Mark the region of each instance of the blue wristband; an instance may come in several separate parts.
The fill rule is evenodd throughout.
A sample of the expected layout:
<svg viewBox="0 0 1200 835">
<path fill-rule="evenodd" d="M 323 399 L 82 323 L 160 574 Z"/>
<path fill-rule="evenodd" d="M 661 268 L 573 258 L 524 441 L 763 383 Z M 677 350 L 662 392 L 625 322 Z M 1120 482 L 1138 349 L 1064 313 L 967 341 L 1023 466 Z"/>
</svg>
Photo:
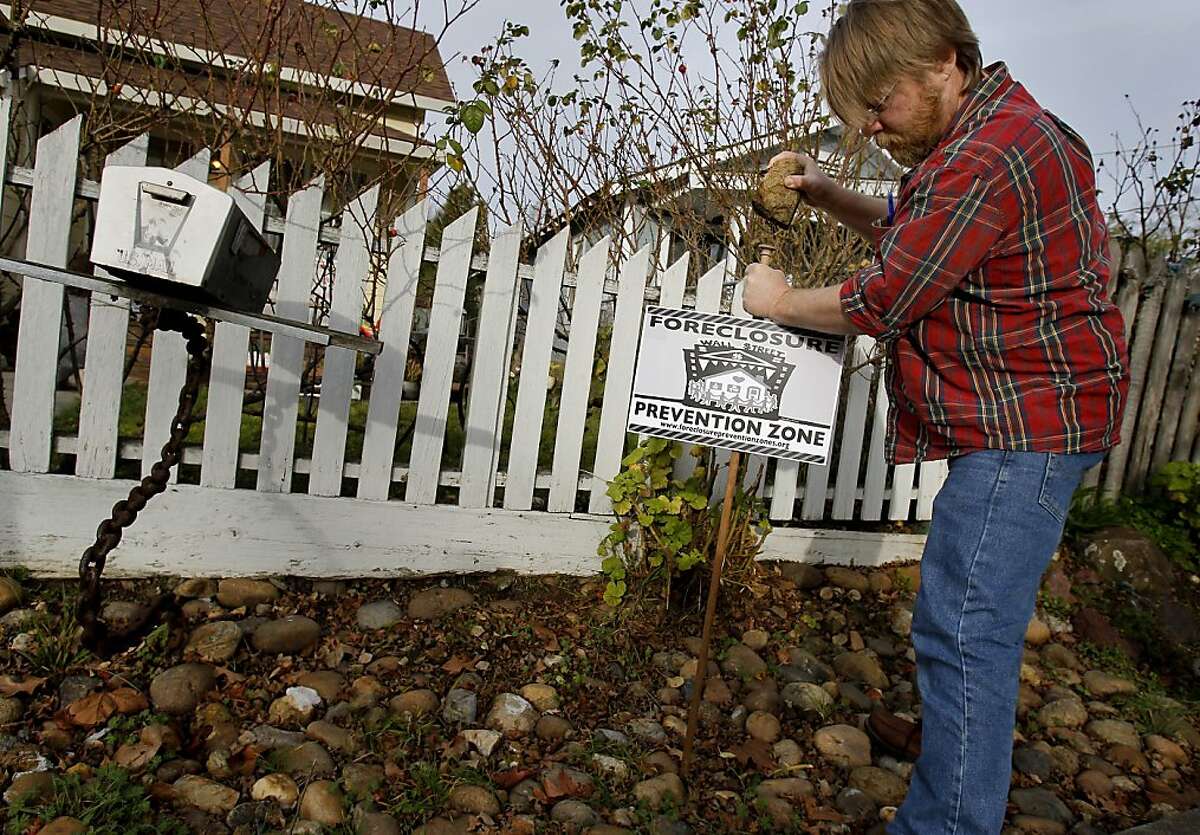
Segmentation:
<svg viewBox="0 0 1200 835">
<path fill-rule="evenodd" d="M 887 225 L 891 226 L 894 220 L 895 214 L 894 197 L 892 192 L 889 192 L 887 196 L 888 205 L 887 220 Z"/>
</svg>

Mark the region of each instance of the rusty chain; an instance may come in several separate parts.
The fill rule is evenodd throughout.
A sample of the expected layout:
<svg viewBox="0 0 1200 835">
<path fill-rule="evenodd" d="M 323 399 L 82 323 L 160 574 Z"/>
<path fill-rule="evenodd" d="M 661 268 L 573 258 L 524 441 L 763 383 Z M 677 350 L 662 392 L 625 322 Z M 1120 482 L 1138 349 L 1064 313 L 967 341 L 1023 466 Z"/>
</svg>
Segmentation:
<svg viewBox="0 0 1200 835">
<path fill-rule="evenodd" d="M 108 555 L 121 541 L 123 529 L 129 527 L 152 497 L 166 490 L 172 468 L 180 462 L 182 445 L 194 420 L 193 410 L 201 384 L 210 367 L 211 351 L 204 324 L 186 313 L 170 309 L 143 308 L 143 320 L 159 331 L 179 331 L 187 341 L 188 363 L 185 381 L 180 391 L 177 411 L 172 421 L 169 439 L 161 449 L 160 458 L 138 485 L 131 489 L 128 497 L 114 505 L 111 516 L 100 524 L 94 544 L 84 551 L 79 566 L 81 596 L 76 611 L 77 620 L 83 631 L 83 645 L 94 651 L 106 649 L 113 638 L 124 638 L 141 630 L 168 602 L 170 595 L 162 595 L 137 622 L 130 624 L 117 635 L 101 617 L 102 597 L 100 580 Z"/>
</svg>

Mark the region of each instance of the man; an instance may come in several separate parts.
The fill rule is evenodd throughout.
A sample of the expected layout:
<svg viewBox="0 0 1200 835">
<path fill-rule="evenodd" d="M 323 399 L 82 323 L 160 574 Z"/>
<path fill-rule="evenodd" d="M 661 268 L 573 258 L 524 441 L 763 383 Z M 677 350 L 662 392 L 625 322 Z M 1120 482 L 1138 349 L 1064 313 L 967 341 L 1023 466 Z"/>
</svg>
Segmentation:
<svg viewBox="0 0 1200 835">
<path fill-rule="evenodd" d="M 913 620 L 923 723 L 915 740 L 920 750 L 907 798 L 888 830 L 891 835 L 998 834 L 1003 823 L 1011 773 L 1012 736 L 1023 641 L 1041 576 L 1060 539 L 1066 512 L 1083 474 L 1117 443 L 1128 377 L 1123 322 L 1106 296 L 1107 224 L 1098 206 L 1091 158 L 1082 138 L 1040 106 L 1000 63 L 983 68 L 978 40 L 955 0 L 851 0 L 830 33 L 820 65 L 824 96 L 837 117 L 909 166 L 895 203 L 854 193 L 832 182 L 805 156 L 797 155 L 804 172 L 788 181 L 810 204 L 874 241 L 877 261 L 839 286 L 791 290 L 783 274 L 758 263 L 747 268 L 743 301 L 748 312 L 787 325 L 874 336 L 886 346 L 890 413 L 887 449 L 893 463 L 950 458 L 949 477 L 935 500 Z M 873 714 L 868 724 L 877 740 L 904 745 L 896 716 Z"/>
</svg>

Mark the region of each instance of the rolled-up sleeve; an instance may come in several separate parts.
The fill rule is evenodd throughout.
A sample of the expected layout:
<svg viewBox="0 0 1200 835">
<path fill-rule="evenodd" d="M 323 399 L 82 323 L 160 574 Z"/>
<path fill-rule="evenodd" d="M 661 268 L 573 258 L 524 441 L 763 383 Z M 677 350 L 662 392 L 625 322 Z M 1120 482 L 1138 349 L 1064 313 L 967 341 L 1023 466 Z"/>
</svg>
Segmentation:
<svg viewBox="0 0 1200 835">
<path fill-rule="evenodd" d="M 991 201 L 989 184 L 975 172 L 944 168 L 933 172 L 916 186 L 908 205 L 901 208 L 892 227 L 878 229 L 876 237 L 878 260 L 846 281 L 839 290 L 843 312 L 862 332 L 880 339 L 896 338 L 937 307 L 969 274 L 984 262 L 1004 231 L 1003 214 Z"/>
</svg>

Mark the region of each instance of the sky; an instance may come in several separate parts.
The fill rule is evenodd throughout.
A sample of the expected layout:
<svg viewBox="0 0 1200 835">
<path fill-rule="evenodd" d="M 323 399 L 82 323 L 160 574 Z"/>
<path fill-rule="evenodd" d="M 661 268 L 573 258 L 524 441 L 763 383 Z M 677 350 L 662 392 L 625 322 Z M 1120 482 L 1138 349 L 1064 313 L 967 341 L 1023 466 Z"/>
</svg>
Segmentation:
<svg viewBox="0 0 1200 835">
<path fill-rule="evenodd" d="M 1194 0 L 959 0 L 981 41 L 985 63 L 1004 59 L 1015 78 L 1025 84 L 1039 102 L 1080 132 L 1097 156 L 1116 148 L 1115 132 L 1126 146 L 1136 139 L 1137 127 L 1129 103 L 1136 107 L 1146 125 L 1160 127 L 1164 137 L 1170 135 L 1181 101 L 1200 98 L 1200 50 L 1195 43 L 1200 31 L 1200 4 Z M 447 31 L 440 48 L 458 96 L 471 96 L 472 67 L 461 60 L 492 39 L 506 18 L 530 26 L 530 37 L 521 44 L 520 53 L 538 70 L 544 70 L 555 57 L 563 61 L 564 69 L 578 65 L 577 46 L 558 0 L 483 0 Z M 424 29 L 441 29 L 440 10 L 427 5 L 421 12 Z M 814 1 L 810 28 L 820 28 L 824 23 L 815 8 L 826 4 Z M 635 6 L 648 8 L 648 0 L 633 0 Z"/>
</svg>

